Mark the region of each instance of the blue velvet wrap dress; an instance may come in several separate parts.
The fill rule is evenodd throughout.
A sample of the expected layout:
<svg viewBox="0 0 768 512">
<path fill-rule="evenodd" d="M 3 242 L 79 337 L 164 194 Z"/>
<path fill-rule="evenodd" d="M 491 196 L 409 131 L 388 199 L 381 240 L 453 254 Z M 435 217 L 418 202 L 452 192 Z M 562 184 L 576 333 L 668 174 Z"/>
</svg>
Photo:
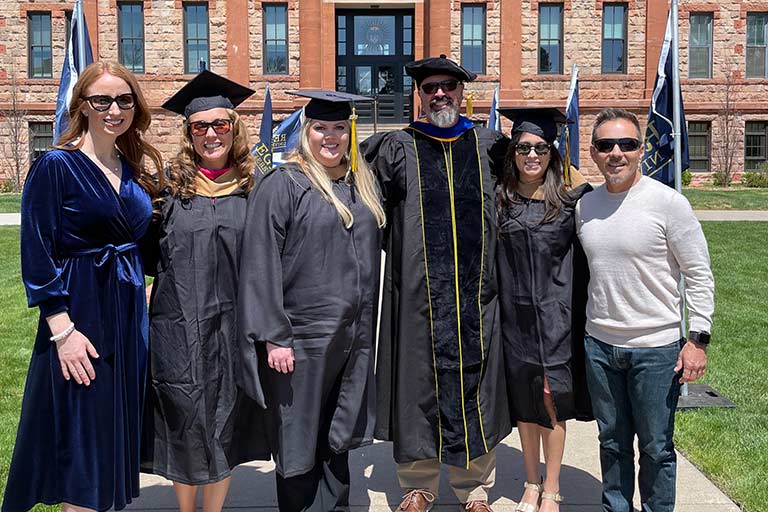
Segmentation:
<svg viewBox="0 0 768 512">
<path fill-rule="evenodd" d="M 151 199 L 133 178 L 131 169 L 124 163 L 118 194 L 100 169 L 80 150 L 52 150 L 36 160 L 28 175 L 22 196 L 21 247 L 22 275 L 30 307 L 39 307 L 40 316 L 23 399 L 21 417 L 2 508 L 3 512 L 25 511 L 39 503 L 52 504 L 64 502 L 101 511 L 112 508 L 121 509 L 139 494 L 139 444 L 148 337 L 146 303 L 142 263 L 137 243 L 147 229 L 152 213 Z M 63 378 L 58 354 L 45 317 L 67 310 L 75 327 L 93 343 L 100 357 L 91 359 L 96 376 L 89 387 Z"/>
</svg>

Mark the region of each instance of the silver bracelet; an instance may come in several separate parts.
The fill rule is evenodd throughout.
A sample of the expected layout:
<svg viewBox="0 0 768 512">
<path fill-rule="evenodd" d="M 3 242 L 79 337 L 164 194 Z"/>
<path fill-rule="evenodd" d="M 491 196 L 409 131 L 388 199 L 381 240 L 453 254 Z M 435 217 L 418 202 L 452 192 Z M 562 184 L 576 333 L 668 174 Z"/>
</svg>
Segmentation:
<svg viewBox="0 0 768 512">
<path fill-rule="evenodd" d="M 65 330 L 58 334 L 53 335 L 49 338 L 51 342 L 58 342 L 63 340 L 69 336 L 75 329 L 75 325 L 72 321 Z"/>
</svg>

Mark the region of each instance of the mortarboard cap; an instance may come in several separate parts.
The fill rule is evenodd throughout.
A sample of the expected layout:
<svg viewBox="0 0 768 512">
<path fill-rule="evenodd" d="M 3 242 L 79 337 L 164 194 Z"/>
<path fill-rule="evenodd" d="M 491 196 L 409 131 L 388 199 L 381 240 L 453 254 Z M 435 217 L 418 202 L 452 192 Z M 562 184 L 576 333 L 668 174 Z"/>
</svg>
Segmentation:
<svg viewBox="0 0 768 512">
<path fill-rule="evenodd" d="M 512 133 L 528 132 L 539 136 L 551 144 L 557 138 L 558 126 L 566 122 L 566 117 L 559 109 L 551 107 L 521 107 L 509 108 L 497 108 L 498 113 L 513 121 L 513 128 Z"/>
<path fill-rule="evenodd" d="M 426 78 L 433 75 L 443 74 L 453 76 L 463 82 L 470 82 L 476 79 L 477 75 L 452 60 L 448 59 L 443 53 L 438 57 L 431 57 L 411 62 L 405 65 L 405 72 L 419 84 Z"/>
<path fill-rule="evenodd" d="M 372 101 L 372 98 L 368 97 L 330 90 L 312 89 L 308 90 L 289 91 L 288 94 L 309 98 L 309 102 L 304 108 L 305 118 L 327 121 L 331 121 L 348 120 L 352 114 L 352 108 L 351 103 L 355 102 Z"/>
<path fill-rule="evenodd" d="M 162 105 L 163 108 L 188 117 L 195 113 L 216 108 L 225 108 L 232 109 L 241 103 L 255 92 L 255 91 L 205 69 L 187 83 Z"/>
</svg>

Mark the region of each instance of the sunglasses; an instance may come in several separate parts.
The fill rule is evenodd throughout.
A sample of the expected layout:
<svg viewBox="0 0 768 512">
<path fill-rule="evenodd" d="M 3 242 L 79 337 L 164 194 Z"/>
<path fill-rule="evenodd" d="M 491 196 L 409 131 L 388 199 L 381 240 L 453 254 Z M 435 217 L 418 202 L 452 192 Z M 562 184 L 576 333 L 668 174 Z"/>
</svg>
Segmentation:
<svg viewBox="0 0 768 512">
<path fill-rule="evenodd" d="M 438 89 L 442 89 L 444 93 L 445 92 L 451 92 L 457 89 L 460 81 L 455 79 L 449 79 L 437 82 L 422 83 L 420 87 L 422 91 L 426 94 L 432 94 L 436 93 Z"/>
<path fill-rule="evenodd" d="M 90 105 L 93 109 L 99 112 L 104 112 L 110 109 L 112 104 L 116 103 L 119 109 L 124 110 L 131 110 L 135 105 L 135 97 L 133 93 L 126 93 L 114 97 L 107 95 L 94 95 L 84 98 Z"/>
<path fill-rule="evenodd" d="M 524 143 L 519 143 L 515 145 L 515 152 L 519 155 L 527 156 L 530 152 L 533 149 L 538 156 L 549 154 L 551 145 L 547 143 L 541 142 L 536 144 Z"/>
<path fill-rule="evenodd" d="M 592 144 L 598 152 L 605 153 L 610 153 L 617 144 L 621 152 L 631 152 L 640 149 L 642 145 L 641 141 L 634 138 L 606 138 L 595 140 Z"/>
<path fill-rule="evenodd" d="M 226 134 L 232 129 L 232 121 L 228 119 L 216 119 L 210 122 L 202 121 L 195 121 L 189 123 L 190 132 L 196 136 L 205 136 L 207 133 L 209 128 L 212 128 L 216 134 Z"/>
</svg>

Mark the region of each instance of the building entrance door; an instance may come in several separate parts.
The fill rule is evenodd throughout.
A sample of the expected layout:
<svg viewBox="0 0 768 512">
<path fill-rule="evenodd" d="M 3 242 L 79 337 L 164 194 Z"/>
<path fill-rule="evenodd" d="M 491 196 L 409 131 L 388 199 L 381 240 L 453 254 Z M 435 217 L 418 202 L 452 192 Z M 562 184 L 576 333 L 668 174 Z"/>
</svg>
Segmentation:
<svg viewBox="0 0 768 512">
<path fill-rule="evenodd" d="M 412 119 L 413 87 L 411 78 L 404 73 L 404 65 L 413 60 L 413 10 L 349 10 L 339 9 L 336 13 L 337 55 L 337 77 L 336 82 L 337 90 L 371 97 L 376 100 L 376 107 L 371 103 L 356 105 L 356 110 L 362 122 L 373 122 L 375 115 L 378 123 L 407 123 Z"/>
</svg>

